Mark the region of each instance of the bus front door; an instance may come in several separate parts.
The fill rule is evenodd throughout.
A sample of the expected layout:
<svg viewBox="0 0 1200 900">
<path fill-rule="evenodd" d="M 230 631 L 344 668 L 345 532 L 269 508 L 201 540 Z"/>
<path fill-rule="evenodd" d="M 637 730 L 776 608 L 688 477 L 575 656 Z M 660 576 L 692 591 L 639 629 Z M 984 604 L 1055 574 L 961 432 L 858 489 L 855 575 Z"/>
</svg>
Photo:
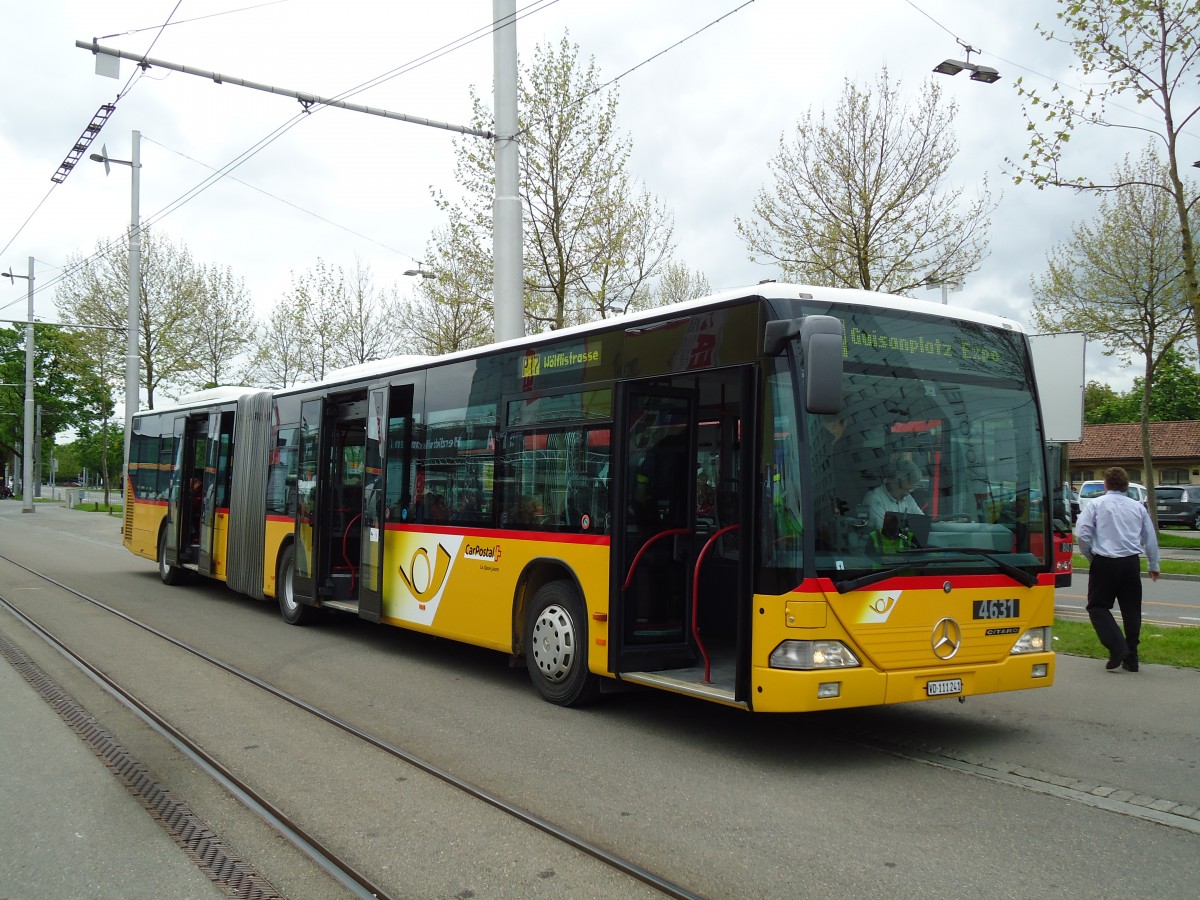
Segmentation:
<svg viewBox="0 0 1200 900">
<path fill-rule="evenodd" d="M 612 534 L 613 586 L 610 639 L 614 644 L 616 672 L 651 671 L 690 667 L 696 655 L 691 643 L 691 587 L 695 537 L 696 399 L 692 391 L 658 386 L 626 384 L 618 394 L 618 413 L 624 435 L 616 444 L 619 502 L 614 505 L 615 519 Z"/>
</svg>

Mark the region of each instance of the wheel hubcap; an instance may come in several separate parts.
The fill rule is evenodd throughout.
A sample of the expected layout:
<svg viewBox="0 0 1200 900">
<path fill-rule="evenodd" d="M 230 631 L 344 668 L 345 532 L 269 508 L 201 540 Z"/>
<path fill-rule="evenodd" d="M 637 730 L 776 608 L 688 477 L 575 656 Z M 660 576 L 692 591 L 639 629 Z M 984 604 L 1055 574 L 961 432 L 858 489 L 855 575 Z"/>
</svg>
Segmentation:
<svg viewBox="0 0 1200 900">
<path fill-rule="evenodd" d="M 531 652 L 538 669 L 547 680 L 558 683 L 567 678 L 574 666 L 576 647 L 576 638 L 572 621 L 568 612 L 559 605 L 550 605 L 540 613 L 533 624 Z"/>
<path fill-rule="evenodd" d="M 281 575 L 280 595 L 284 605 L 289 612 L 295 611 L 297 605 L 294 599 L 293 586 L 293 566 L 287 565 Z"/>
</svg>

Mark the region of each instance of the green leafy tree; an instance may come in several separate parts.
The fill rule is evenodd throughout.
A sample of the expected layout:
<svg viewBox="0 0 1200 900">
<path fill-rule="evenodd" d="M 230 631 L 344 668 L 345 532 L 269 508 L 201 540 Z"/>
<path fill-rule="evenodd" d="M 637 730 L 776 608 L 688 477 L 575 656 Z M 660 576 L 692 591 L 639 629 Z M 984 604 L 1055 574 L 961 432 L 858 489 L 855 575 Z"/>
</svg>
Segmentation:
<svg viewBox="0 0 1200 900">
<path fill-rule="evenodd" d="M 1187 301 L 1179 263 L 1180 253 L 1176 224 L 1167 195 L 1151 185 L 1162 176 L 1162 164 L 1151 145 L 1135 163 L 1126 158 L 1113 179 L 1127 185 L 1118 192 L 1102 195 L 1094 222 L 1074 226 L 1071 240 L 1055 248 L 1048 256 L 1048 272 L 1034 280 L 1034 322 L 1045 331 L 1078 330 L 1093 336 L 1105 347 L 1104 352 L 1128 365 L 1137 356 L 1144 367 L 1139 411 L 1144 469 L 1152 495 L 1153 473 L 1149 428 L 1151 404 L 1158 366 L 1191 330 L 1191 307 Z"/>
<path fill-rule="evenodd" d="M 109 493 L 115 481 L 119 481 L 123 465 L 124 423 L 115 419 L 114 389 L 125 384 L 125 357 L 124 334 L 103 329 L 80 329 L 72 332 L 82 352 L 75 360 L 79 366 L 77 374 L 83 387 L 81 399 L 90 416 L 76 427 L 80 435 L 81 447 L 91 447 L 93 451 L 78 458 L 79 465 L 98 473 L 102 479 L 105 505 L 109 503 Z M 105 446 L 111 447 L 114 441 L 118 449 L 115 457 L 102 451 Z"/>
<path fill-rule="evenodd" d="M 34 325 L 34 403 L 40 414 L 40 428 L 33 437 L 36 448 L 46 446 L 58 432 L 71 428 L 85 428 L 95 422 L 95 380 L 91 378 L 76 335 L 56 326 Z M 0 329 L 0 383 L 19 386 L 0 388 L 0 441 L 0 451 L 9 459 L 23 456 L 24 437 L 25 327 Z M 40 455 L 35 449 L 35 481 L 41 482 Z"/>
<path fill-rule="evenodd" d="M 978 198 L 964 203 L 963 190 L 948 185 L 948 174 L 958 150 L 953 128 L 957 105 L 943 100 L 940 84 L 928 79 L 913 107 L 902 101 L 899 81 L 892 82 L 885 68 L 872 88 L 848 81 L 832 119 L 809 110 L 797 124 L 791 140 L 782 134 L 777 155 L 769 163 L 775 184 L 760 191 L 754 205 L 755 219 L 735 221 L 753 261 L 776 263 L 784 277 L 801 282 L 904 294 L 926 283 L 958 283 L 978 268 L 985 254 L 991 212 L 995 208 L 984 180 Z"/>
<path fill-rule="evenodd" d="M 678 262 L 671 262 L 665 268 L 657 286 L 657 305 L 668 305 L 702 297 L 713 292 L 706 276 L 700 270 L 690 271 L 685 264 Z"/>
<path fill-rule="evenodd" d="M 1200 420 L 1200 375 L 1191 361 L 1179 349 L 1172 349 L 1163 354 L 1156 369 L 1150 405 L 1150 420 L 1155 422 Z M 1144 378 L 1139 376 L 1134 379 L 1133 386 L 1126 396 L 1132 405 L 1139 405 L 1144 389 Z"/>
<path fill-rule="evenodd" d="M 518 93 L 520 114 L 520 193 L 523 205 L 524 302 L 527 331 L 554 329 L 653 304 L 652 284 L 671 250 L 673 226 L 665 209 L 631 178 L 627 165 L 631 142 L 616 127 L 617 95 L 612 88 L 603 93 L 595 61 L 580 62 L 578 47 L 565 36 L 556 44 L 541 44 L 535 49 L 532 64 L 520 70 Z M 492 199 L 494 192 L 494 161 L 491 147 L 471 138 L 457 143 L 456 178 L 466 198 L 454 203 L 436 194 L 440 207 L 447 213 L 452 233 L 463 227 L 471 230 L 470 240 L 459 239 L 460 247 L 476 256 L 467 266 L 473 273 L 491 272 Z M 441 270 L 437 259 L 429 261 L 439 278 L 423 292 L 461 302 L 465 295 L 448 294 L 460 280 L 454 273 Z M 475 125 L 492 128 L 491 107 L 473 94 Z"/>
<path fill-rule="evenodd" d="M 115 475 L 120 473 L 123 460 L 123 429 L 110 427 L 106 431 L 102 429 L 91 429 L 87 434 L 81 433 L 73 442 L 56 448 L 56 457 L 59 461 L 58 471 L 60 480 L 68 480 L 81 476 L 86 470 L 90 484 L 94 484 L 94 477 L 99 475 L 104 491 L 104 505 L 110 503 L 110 484 L 102 473 L 107 472 Z M 107 444 L 107 454 L 103 450 Z"/>
<path fill-rule="evenodd" d="M 1189 219 L 1198 198 L 1195 186 L 1184 182 L 1180 169 L 1179 142 L 1200 111 L 1195 85 L 1200 75 L 1200 4 L 1198 0 L 1058 0 L 1057 17 L 1065 33 L 1036 26 L 1046 40 L 1067 43 L 1077 60 L 1081 81 L 1091 85 L 1079 103 L 1057 83 L 1047 93 L 1017 81 L 1030 136 L 1029 150 L 1019 161 L 1007 160 L 1017 183 L 1029 180 L 1041 190 L 1048 186 L 1100 192 L 1114 191 L 1137 182 L 1078 174 L 1065 157 L 1072 136 L 1084 126 L 1156 134 L 1166 155 L 1165 172 L 1141 185 L 1163 193 L 1176 219 L 1175 239 L 1179 242 L 1184 298 L 1193 310 L 1193 328 L 1200 348 L 1200 287 L 1197 282 L 1196 249 Z M 1121 118 L 1119 100 L 1132 101 L 1153 111 L 1148 117 Z"/>
<path fill-rule="evenodd" d="M 1132 423 L 1137 421 L 1140 407 L 1140 390 L 1136 396 L 1129 394 L 1120 394 L 1109 385 L 1090 380 L 1084 389 L 1085 424 L 1103 424 Z"/>
</svg>

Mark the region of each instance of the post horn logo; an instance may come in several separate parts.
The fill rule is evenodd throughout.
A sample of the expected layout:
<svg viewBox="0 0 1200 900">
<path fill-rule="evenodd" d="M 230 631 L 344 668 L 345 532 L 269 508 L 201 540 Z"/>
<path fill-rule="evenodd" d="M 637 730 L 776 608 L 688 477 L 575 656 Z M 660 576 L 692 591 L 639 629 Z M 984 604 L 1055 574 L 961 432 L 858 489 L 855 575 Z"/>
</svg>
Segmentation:
<svg viewBox="0 0 1200 900">
<path fill-rule="evenodd" d="M 405 572 L 403 566 L 397 566 L 397 570 L 414 598 L 423 603 L 430 601 L 441 589 L 447 577 L 451 559 L 448 551 L 439 542 L 436 552 L 436 563 L 430 566 L 429 553 L 423 548 L 419 548 L 414 552 L 409 564 L 409 571 Z"/>
</svg>

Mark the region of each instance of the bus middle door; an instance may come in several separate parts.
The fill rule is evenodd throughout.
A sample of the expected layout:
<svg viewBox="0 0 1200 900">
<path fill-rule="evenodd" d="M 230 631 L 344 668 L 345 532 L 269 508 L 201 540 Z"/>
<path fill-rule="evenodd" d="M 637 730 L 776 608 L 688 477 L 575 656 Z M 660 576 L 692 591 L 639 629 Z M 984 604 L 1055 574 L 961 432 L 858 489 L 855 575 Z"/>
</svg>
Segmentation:
<svg viewBox="0 0 1200 900">
<path fill-rule="evenodd" d="M 297 485 L 298 490 L 295 529 L 295 565 L 293 587 L 295 601 L 312 606 L 317 605 L 317 586 L 322 542 L 320 538 L 323 519 L 321 501 L 324 492 L 318 489 L 323 479 L 317 476 L 321 471 L 321 442 L 324 411 L 324 399 L 304 401 L 301 407 L 301 417 Z"/>
<path fill-rule="evenodd" d="M 690 641 L 692 572 L 695 537 L 696 401 L 693 392 L 659 386 L 629 384 L 621 386 L 617 399 L 623 438 L 615 442 L 620 483 L 612 537 L 612 640 L 615 672 L 652 671 L 690 666 L 696 657 Z"/>
</svg>

